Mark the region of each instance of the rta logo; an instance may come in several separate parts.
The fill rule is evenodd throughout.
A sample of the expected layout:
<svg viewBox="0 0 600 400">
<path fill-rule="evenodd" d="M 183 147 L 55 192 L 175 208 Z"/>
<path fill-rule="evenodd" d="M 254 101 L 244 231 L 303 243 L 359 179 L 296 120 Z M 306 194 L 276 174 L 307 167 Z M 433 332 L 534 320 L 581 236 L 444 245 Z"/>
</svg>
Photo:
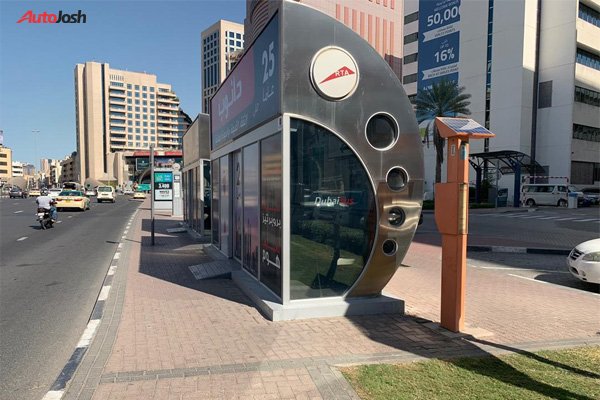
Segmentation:
<svg viewBox="0 0 600 400">
<path fill-rule="evenodd" d="M 36 15 L 32 10 L 28 10 L 16 23 L 21 23 L 25 22 L 38 24 L 41 23 L 86 23 L 87 19 L 86 14 L 82 13 L 82 10 L 78 10 L 78 13 L 69 14 L 65 13 L 61 10 L 57 14 L 45 12 Z"/>
<path fill-rule="evenodd" d="M 356 73 L 355 72 L 349 68 L 345 66 L 344 66 L 333 73 L 320 82 L 319 83 L 321 84 L 328 81 L 346 76 L 352 75 Z"/>
</svg>

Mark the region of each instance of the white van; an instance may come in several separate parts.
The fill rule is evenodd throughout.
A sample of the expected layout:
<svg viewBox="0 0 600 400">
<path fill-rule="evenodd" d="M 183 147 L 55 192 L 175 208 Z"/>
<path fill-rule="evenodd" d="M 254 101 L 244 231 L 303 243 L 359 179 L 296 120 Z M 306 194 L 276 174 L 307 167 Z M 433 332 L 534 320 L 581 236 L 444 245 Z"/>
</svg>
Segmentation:
<svg viewBox="0 0 600 400">
<path fill-rule="evenodd" d="M 565 184 L 524 184 L 521 188 L 521 200 L 522 204 L 529 207 L 533 207 L 537 205 L 549 205 L 562 207 L 566 207 L 568 203 L 568 193 L 577 193 L 578 197 L 578 203 L 583 197 L 583 193 L 579 191 L 573 186 Z"/>
<path fill-rule="evenodd" d="M 100 203 L 106 201 L 108 201 L 114 203 L 116 199 L 115 191 L 113 187 L 109 186 L 98 186 L 97 191 L 96 189 L 97 195 L 97 202 Z"/>
</svg>

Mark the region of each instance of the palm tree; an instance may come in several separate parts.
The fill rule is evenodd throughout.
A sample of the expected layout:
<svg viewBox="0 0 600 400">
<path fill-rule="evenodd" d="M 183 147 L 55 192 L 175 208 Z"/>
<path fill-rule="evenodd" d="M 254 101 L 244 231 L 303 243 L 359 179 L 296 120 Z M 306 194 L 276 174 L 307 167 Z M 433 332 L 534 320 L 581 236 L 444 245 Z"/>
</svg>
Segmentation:
<svg viewBox="0 0 600 400">
<path fill-rule="evenodd" d="M 467 101 L 472 95 L 463 93 L 466 87 L 459 87 L 457 82 L 444 79 L 433 84 L 433 85 L 420 90 L 417 94 L 416 101 L 416 114 L 419 124 L 425 122 L 427 127 L 427 133 L 433 123 L 433 141 L 436 151 L 436 160 L 435 183 L 441 182 L 441 166 L 444 160 L 444 155 L 445 139 L 441 137 L 434 123 L 435 117 L 454 117 L 459 114 L 470 115 L 470 111 L 468 107 L 471 101 Z M 429 138 L 426 134 L 427 143 L 429 143 Z"/>
</svg>

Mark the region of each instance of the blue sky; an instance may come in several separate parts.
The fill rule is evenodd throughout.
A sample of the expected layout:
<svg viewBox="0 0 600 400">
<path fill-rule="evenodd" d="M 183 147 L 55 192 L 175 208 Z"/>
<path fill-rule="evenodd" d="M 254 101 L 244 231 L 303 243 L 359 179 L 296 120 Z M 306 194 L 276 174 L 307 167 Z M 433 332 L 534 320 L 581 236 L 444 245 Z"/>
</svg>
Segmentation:
<svg viewBox="0 0 600 400">
<path fill-rule="evenodd" d="M 0 127 L 4 132 L 4 145 L 13 149 L 13 160 L 33 163 L 36 158 L 62 158 L 76 149 L 75 129 L 74 70 L 75 64 L 87 61 L 107 62 L 114 68 L 155 74 L 159 82 L 171 84 L 181 101 L 181 108 L 193 118 L 201 111 L 201 71 L 200 32 L 220 19 L 243 23 L 245 0 L 145 1 L 66 1 L 61 2 L 41 1 L 0 1 Z M 40 24 L 16 23 L 29 9 L 38 14 L 45 12 L 52 13 L 76 13 L 80 8 L 87 16 L 87 24 Z M 33 130 L 40 130 L 35 141 Z M 39 168 L 39 160 L 34 163 Z"/>
</svg>

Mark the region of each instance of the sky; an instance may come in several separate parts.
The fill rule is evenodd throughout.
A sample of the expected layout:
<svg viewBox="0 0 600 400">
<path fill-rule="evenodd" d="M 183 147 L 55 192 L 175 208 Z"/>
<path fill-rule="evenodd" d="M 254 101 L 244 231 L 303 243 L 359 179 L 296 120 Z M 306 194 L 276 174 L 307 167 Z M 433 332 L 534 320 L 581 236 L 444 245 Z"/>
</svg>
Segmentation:
<svg viewBox="0 0 600 400">
<path fill-rule="evenodd" d="M 201 32 L 220 19 L 242 23 L 245 16 L 245 0 L 136 1 L 0 1 L 0 128 L 4 133 L 4 146 L 13 149 L 13 160 L 35 164 L 39 169 L 39 158 L 62 159 L 76 150 L 74 70 L 76 64 L 91 61 L 109 63 L 111 68 L 155 74 L 159 83 L 171 84 L 181 101 L 181 108 L 193 119 L 201 110 L 201 55 L 200 48 Z M 71 14 L 81 10 L 87 17 L 86 24 L 33 24 L 17 22 L 30 9 L 37 15 L 45 12 L 57 14 L 59 10 Z"/>
</svg>

